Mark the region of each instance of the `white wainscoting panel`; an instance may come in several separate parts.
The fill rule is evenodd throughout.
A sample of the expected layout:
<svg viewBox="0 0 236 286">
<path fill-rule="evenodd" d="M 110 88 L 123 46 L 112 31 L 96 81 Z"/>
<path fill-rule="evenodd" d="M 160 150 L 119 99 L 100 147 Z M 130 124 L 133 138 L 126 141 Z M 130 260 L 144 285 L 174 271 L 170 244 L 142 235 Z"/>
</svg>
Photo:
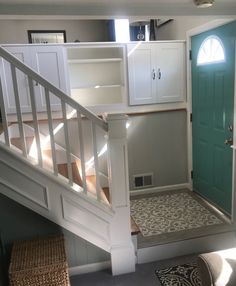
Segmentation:
<svg viewBox="0 0 236 286">
<path fill-rule="evenodd" d="M 64 196 L 62 196 L 62 202 L 63 216 L 65 220 L 74 224 L 87 231 L 88 232 L 90 232 L 106 242 L 107 244 L 109 241 L 109 223 L 101 218 L 96 216 L 95 214 L 91 212 L 87 209 L 83 208 L 80 204 L 76 203 L 69 198 Z"/>
<path fill-rule="evenodd" d="M 7 186 L 13 191 L 36 204 L 48 210 L 49 208 L 48 190 L 47 187 L 41 184 L 22 172 L 18 169 L 17 169 L 0 159 L 0 164 L 1 174 L 0 181 L 3 185 Z"/>
</svg>

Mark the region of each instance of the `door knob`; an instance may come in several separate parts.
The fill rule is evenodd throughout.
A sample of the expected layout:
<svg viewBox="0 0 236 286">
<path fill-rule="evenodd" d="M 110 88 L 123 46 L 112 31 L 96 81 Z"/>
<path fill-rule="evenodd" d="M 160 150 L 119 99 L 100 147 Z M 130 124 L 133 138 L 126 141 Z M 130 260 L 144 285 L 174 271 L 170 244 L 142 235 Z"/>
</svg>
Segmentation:
<svg viewBox="0 0 236 286">
<path fill-rule="evenodd" d="M 233 145 L 233 139 L 231 138 L 227 139 L 224 141 L 225 146 L 226 145 Z"/>
</svg>

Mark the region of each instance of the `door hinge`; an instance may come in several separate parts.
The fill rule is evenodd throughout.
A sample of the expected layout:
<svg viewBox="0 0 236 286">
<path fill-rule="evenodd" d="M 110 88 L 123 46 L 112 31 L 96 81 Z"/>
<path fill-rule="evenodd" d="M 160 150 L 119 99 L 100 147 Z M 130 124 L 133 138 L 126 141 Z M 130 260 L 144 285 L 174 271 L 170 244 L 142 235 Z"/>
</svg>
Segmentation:
<svg viewBox="0 0 236 286">
<path fill-rule="evenodd" d="M 193 118 L 193 116 L 191 112 L 190 114 L 190 122 L 192 122 Z"/>
<path fill-rule="evenodd" d="M 191 62 L 192 58 L 192 50 L 189 50 L 189 59 Z"/>
<path fill-rule="evenodd" d="M 193 169 L 191 172 L 191 179 L 193 179 Z"/>
</svg>

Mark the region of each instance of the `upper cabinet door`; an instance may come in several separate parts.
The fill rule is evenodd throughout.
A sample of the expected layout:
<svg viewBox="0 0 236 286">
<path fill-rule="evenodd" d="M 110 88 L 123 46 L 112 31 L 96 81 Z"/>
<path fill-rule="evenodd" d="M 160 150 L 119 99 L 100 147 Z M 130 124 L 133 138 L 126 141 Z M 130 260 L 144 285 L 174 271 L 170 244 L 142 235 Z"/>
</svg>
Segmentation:
<svg viewBox="0 0 236 286">
<path fill-rule="evenodd" d="M 15 101 L 13 83 L 12 78 L 11 67 L 9 63 L 1 58 L 0 73 L 3 91 L 6 111 L 9 115 L 10 114 L 16 113 L 16 105 Z M 20 102 L 21 112 L 27 112 L 31 111 L 31 105 L 28 84 L 28 80 L 26 75 L 17 69 L 16 70 L 17 83 L 16 84 Z M 23 46 L 11 47 L 5 46 L 4 48 L 11 53 L 20 60 L 29 66 L 31 65 L 30 61 L 29 52 L 28 48 Z"/>
<path fill-rule="evenodd" d="M 137 44 L 128 44 L 128 64 L 129 86 L 129 101 L 130 105 L 137 105 L 150 104 L 155 103 L 156 99 L 156 78 L 155 55 L 155 50 L 151 44 L 141 42 Z"/>
<path fill-rule="evenodd" d="M 66 93 L 68 93 L 68 88 L 67 81 L 65 60 L 63 52 L 65 48 L 58 46 L 48 46 L 34 46 L 30 47 L 30 51 L 32 62 L 32 68 L 37 71 L 37 72 L 51 83 Z M 37 111 L 46 111 L 46 105 L 44 89 L 40 86 L 35 83 L 35 91 L 37 106 Z M 61 109 L 61 104 L 59 99 L 54 95 L 50 95 L 51 107 L 53 111 Z"/>
<path fill-rule="evenodd" d="M 156 45 L 156 52 L 157 74 L 157 85 L 158 103 L 183 101 L 185 98 L 185 66 L 184 47 L 185 47 L 184 43 L 161 43 Z"/>
<path fill-rule="evenodd" d="M 153 42 L 146 43 L 140 42 L 142 43 L 130 44 L 128 46 L 128 61 L 129 83 L 129 89 L 130 105 L 135 105 L 159 103 L 163 103 L 184 101 L 185 97 L 185 64 L 184 49 L 185 45 L 184 43 L 168 42 L 159 42 L 151 43 Z"/>
</svg>

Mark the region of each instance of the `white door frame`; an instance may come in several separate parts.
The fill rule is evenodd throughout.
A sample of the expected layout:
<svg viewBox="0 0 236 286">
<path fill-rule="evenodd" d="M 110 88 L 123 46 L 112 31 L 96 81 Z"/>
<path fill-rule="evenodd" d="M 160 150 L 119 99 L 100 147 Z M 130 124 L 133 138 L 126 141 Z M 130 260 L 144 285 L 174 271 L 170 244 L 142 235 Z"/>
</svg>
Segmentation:
<svg viewBox="0 0 236 286">
<path fill-rule="evenodd" d="M 187 149 L 188 155 L 188 180 L 191 190 L 193 189 L 191 175 L 191 171 L 193 170 L 192 155 L 192 124 L 190 121 L 190 116 L 192 112 L 192 87 L 191 66 L 191 62 L 189 58 L 189 52 L 191 49 L 191 37 L 195 35 L 199 34 L 226 24 L 236 20 L 236 16 L 224 19 L 220 19 L 212 21 L 203 25 L 187 31 L 186 36 L 187 40 L 186 45 L 186 52 L 187 60 L 186 58 L 187 68 L 187 141 L 188 151 Z M 232 201 L 231 222 L 236 221 L 236 198 L 235 200 L 236 194 L 236 144 L 233 148 L 233 161 L 232 180 L 233 178 L 232 187 Z M 235 78 L 234 113 L 236 112 L 236 64 L 235 67 Z M 234 116 L 234 128 L 233 132 L 235 145 L 236 143 L 236 116 Z"/>
</svg>

